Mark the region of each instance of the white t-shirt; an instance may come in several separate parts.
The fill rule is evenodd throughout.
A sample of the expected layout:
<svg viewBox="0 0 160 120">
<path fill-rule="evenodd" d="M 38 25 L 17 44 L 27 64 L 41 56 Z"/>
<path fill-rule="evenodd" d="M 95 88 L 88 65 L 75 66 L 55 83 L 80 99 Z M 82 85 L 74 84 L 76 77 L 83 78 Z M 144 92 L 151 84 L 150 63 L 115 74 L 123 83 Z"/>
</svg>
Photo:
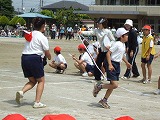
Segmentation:
<svg viewBox="0 0 160 120">
<path fill-rule="evenodd" d="M 58 54 L 58 56 L 56 55 L 53 59 L 53 61 L 56 61 L 54 62 L 58 64 L 62 63 L 67 64 L 66 60 L 65 59 L 62 55 L 63 54 Z"/>
<path fill-rule="evenodd" d="M 111 55 L 111 61 L 120 62 L 121 62 L 124 54 L 125 54 L 125 49 L 126 51 L 125 47 L 125 43 L 120 42 L 122 41 L 118 41 L 116 42 L 111 46 L 110 51 L 112 52 Z"/>
<path fill-rule="evenodd" d="M 91 44 L 90 43 L 87 47 L 88 52 L 92 55 L 93 58 L 96 58 L 97 56 L 95 49 L 94 51 L 94 46 Z"/>
<path fill-rule="evenodd" d="M 33 31 L 32 34 L 32 40 L 30 42 L 26 41 L 25 46 L 23 50 L 22 54 L 35 54 L 43 56 L 41 55 L 43 55 L 45 50 L 49 50 L 49 47 L 48 40 L 41 32 L 37 31 Z"/>
<path fill-rule="evenodd" d="M 90 65 L 94 65 L 92 61 L 92 60 L 87 52 L 86 51 L 83 55 L 82 53 L 81 60 L 82 60 L 88 64 Z"/>
</svg>

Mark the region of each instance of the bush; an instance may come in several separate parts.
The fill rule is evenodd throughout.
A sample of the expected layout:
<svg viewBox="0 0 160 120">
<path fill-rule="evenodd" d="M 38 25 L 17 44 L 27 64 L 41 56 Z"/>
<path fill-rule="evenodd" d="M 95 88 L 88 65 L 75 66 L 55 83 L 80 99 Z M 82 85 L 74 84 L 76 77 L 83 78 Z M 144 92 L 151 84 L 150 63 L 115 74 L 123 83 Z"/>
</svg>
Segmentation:
<svg viewBox="0 0 160 120">
<path fill-rule="evenodd" d="M 21 23 L 19 24 L 22 25 L 26 24 L 26 21 L 21 17 L 16 21 L 16 25 L 17 23 Z"/>
<path fill-rule="evenodd" d="M 5 16 L 1 16 L 0 19 L 0 25 L 4 26 L 9 24 L 9 19 Z"/>
<path fill-rule="evenodd" d="M 8 23 L 12 26 L 16 25 L 16 23 L 19 18 L 20 17 L 17 16 L 13 17 L 11 21 Z"/>
</svg>

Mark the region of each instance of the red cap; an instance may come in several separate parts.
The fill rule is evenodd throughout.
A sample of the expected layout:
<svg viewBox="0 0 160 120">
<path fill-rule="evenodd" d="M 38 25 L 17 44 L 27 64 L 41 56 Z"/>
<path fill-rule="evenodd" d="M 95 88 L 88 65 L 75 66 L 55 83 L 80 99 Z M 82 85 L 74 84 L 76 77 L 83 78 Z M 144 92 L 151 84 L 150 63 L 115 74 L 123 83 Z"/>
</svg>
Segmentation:
<svg viewBox="0 0 160 120">
<path fill-rule="evenodd" d="M 85 50 L 86 48 L 84 44 L 80 44 L 79 46 L 78 44 L 78 49 L 82 49 Z"/>
<path fill-rule="evenodd" d="M 65 114 L 61 114 L 57 115 L 48 115 L 44 116 L 42 120 L 77 120 L 75 118 L 69 115 Z"/>
<path fill-rule="evenodd" d="M 121 117 L 114 119 L 116 120 L 135 120 L 129 116 L 123 116 Z"/>
<path fill-rule="evenodd" d="M 8 115 L 4 118 L 1 120 L 28 120 L 25 118 L 20 114 L 11 114 L 9 115 Z"/>
<path fill-rule="evenodd" d="M 142 30 L 147 29 L 147 30 L 151 30 L 151 26 L 149 25 L 145 25 L 142 29 Z"/>
<path fill-rule="evenodd" d="M 24 30 L 25 34 L 24 35 L 25 38 L 29 43 L 32 39 L 32 32 L 27 32 L 29 31 Z"/>
<path fill-rule="evenodd" d="M 60 52 L 61 50 L 62 49 L 58 46 L 57 45 L 54 49 L 55 52 Z"/>
</svg>

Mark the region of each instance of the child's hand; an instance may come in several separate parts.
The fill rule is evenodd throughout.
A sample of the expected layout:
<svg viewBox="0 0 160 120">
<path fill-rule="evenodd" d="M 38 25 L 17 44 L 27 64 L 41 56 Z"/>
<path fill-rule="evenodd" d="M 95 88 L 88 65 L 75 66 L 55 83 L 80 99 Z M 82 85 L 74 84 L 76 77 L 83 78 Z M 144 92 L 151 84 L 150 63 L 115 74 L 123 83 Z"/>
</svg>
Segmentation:
<svg viewBox="0 0 160 120">
<path fill-rule="evenodd" d="M 155 59 L 159 57 L 159 55 L 155 55 L 154 58 Z"/>
<path fill-rule="evenodd" d="M 126 64 L 126 65 L 128 69 L 131 69 L 132 67 L 133 66 L 129 63 Z"/>
<path fill-rule="evenodd" d="M 115 69 L 112 64 L 110 65 L 109 66 L 109 70 L 111 71 L 115 70 Z"/>
<path fill-rule="evenodd" d="M 147 55 L 146 60 L 148 61 L 150 57 L 150 55 Z"/>
</svg>

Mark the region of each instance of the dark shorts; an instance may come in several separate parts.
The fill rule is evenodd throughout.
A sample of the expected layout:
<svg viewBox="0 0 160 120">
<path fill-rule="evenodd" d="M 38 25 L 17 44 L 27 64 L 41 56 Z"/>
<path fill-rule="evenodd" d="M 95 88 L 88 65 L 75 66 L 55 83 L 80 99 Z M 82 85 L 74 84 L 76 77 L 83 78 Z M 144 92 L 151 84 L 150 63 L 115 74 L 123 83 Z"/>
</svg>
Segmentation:
<svg viewBox="0 0 160 120">
<path fill-rule="evenodd" d="M 40 78 L 44 76 L 44 69 L 43 62 L 41 56 L 35 54 L 31 55 L 25 55 L 23 54 L 21 58 L 21 64 L 24 75 L 24 77 L 28 78 L 29 77 L 33 77 L 37 79 L 38 78 Z"/>
<path fill-rule="evenodd" d="M 110 71 L 108 67 L 109 67 L 108 64 L 108 63 L 107 61 L 106 68 L 107 80 L 109 81 L 114 80 L 115 81 L 119 81 L 120 69 L 120 63 L 118 62 L 111 61 L 113 66 L 115 70 L 111 71 Z"/>
<path fill-rule="evenodd" d="M 146 58 L 141 58 L 141 62 L 144 63 L 151 64 L 153 60 L 154 56 L 155 55 L 150 54 L 150 56 L 149 60 L 146 60 Z"/>
<path fill-rule="evenodd" d="M 58 65 L 57 70 L 64 70 L 62 69 L 61 69 Z M 65 64 L 65 70 L 67 68 L 67 64 L 65 62 L 64 66 Z"/>
<path fill-rule="evenodd" d="M 87 72 L 89 72 L 94 73 L 94 69 L 95 65 L 91 65 L 87 64 L 85 68 Z"/>
</svg>

